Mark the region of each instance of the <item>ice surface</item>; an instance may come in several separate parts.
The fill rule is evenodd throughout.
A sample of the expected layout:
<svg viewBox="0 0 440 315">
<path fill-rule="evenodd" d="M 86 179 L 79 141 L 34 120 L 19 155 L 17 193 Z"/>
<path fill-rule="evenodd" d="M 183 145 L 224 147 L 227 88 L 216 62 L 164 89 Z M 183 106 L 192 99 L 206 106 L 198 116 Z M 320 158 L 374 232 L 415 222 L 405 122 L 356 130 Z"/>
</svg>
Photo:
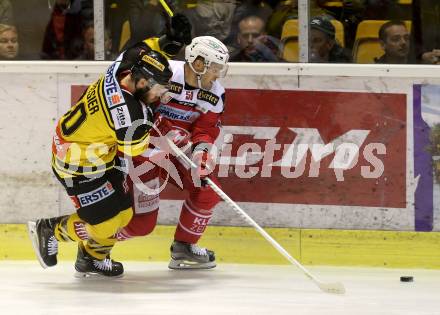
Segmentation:
<svg viewBox="0 0 440 315">
<path fill-rule="evenodd" d="M 74 279 L 73 263 L 63 262 L 51 269 L 42 269 L 36 261 L 15 262 L 3 260 L 0 264 L 0 314 L 54 314 L 58 315 L 145 314 L 213 315 L 218 314 L 261 314 L 276 315 L 280 314 L 313 315 L 320 314 L 395 315 L 440 315 L 440 271 L 430 270 L 406 270 L 371 268 L 317 267 L 306 267 L 319 279 L 326 282 L 342 281 L 348 292 L 342 296 L 323 293 L 294 266 L 240 265 L 220 264 L 216 269 L 203 271 L 173 271 L 167 269 L 167 263 L 155 263 L 125 262 L 125 277 L 118 279 Z M 414 275 L 414 283 L 400 283 L 399 278 L 403 275 Z"/>
</svg>

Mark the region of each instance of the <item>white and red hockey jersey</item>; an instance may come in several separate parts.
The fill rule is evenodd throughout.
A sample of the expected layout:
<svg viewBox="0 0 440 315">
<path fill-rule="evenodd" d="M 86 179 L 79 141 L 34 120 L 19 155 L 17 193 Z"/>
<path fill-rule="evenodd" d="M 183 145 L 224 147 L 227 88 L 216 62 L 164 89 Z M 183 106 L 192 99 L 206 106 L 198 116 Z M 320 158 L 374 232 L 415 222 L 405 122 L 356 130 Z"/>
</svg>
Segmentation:
<svg viewBox="0 0 440 315">
<path fill-rule="evenodd" d="M 184 61 L 169 61 L 173 74 L 170 83 L 170 89 L 168 95 L 171 97 L 167 103 L 160 103 L 156 111 L 171 122 L 173 126 L 186 130 L 190 135 L 190 141 L 194 144 L 203 143 L 214 143 L 220 132 L 221 124 L 220 117 L 224 109 L 225 95 L 225 90 L 221 84 L 216 80 L 209 91 L 186 85 L 184 77 Z"/>
</svg>

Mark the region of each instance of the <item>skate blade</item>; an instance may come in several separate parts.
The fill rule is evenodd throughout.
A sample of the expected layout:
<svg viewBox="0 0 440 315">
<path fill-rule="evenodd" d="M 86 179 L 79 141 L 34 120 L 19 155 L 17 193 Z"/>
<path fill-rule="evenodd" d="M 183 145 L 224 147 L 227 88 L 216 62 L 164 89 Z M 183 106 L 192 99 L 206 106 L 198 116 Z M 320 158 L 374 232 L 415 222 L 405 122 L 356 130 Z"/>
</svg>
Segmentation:
<svg viewBox="0 0 440 315">
<path fill-rule="evenodd" d="M 216 267 L 216 265 L 215 261 L 211 262 L 203 263 L 199 263 L 191 261 L 185 260 L 177 260 L 171 259 L 171 260 L 168 266 L 169 269 L 178 270 L 186 270 L 207 269 L 211 269 Z"/>
<path fill-rule="evenodd" d="M 122 278 L 124 274 L 119 275 L 115 276 L 106 276 L 98 273 L 88 272 L 84 272 L 76 271 L 74 275 L 75 278 L 80 279 L 113 279 Z"/>
<path fill-rule="evenodd" d="M 30 221 L 28 221 L 27 226 L 29 237 L 30 238 L 32 242 L 32 246 L 39 262 L 41 266 L 45 269 L 49 267 L 50 266 L 46 265 L 40 254 L 38 237 L 36 229 L 36 222 Z"/>
</svg>

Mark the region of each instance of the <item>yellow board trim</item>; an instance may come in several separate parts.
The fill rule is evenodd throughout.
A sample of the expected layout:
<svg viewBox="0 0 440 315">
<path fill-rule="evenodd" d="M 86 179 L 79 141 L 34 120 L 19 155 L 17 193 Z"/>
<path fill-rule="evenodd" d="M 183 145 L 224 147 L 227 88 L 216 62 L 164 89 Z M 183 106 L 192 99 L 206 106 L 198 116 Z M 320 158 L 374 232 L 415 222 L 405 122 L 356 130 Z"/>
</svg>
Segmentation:
<svg viewBox="0 0 440 315">
<path fill-rule="evenodd" d="M 266 231 L 282 245 L 286 250 L 303 264 L 309 265 L 356 266 L 403 268 L 419 268 L 440 269 L 440 232 L 405 232 L 383 231 L 348 230 L 291 229 L 285 228 L 267 228 Z M 215 250 L 218 262 L 229 263 L 274 264 L 289 264 L 286 260 L 263 238 L 252 228 L 244 227 L 224 227 L 210 226 L 201 240 L 201 245 Z M 158 226 L 153 233 L 146 237 L 138 238 L 116 244 L 112 254 L 114 258 L 124 261 L 169 261 L 169 247 L 173 237 L 175 226 Z M 29 260 L 36 259 L 24 224 L 0 224 L 0 260 Z M 59 260 L 74 260 L 76 256 L 76 243 L 60 243 Z"/>
</svg>

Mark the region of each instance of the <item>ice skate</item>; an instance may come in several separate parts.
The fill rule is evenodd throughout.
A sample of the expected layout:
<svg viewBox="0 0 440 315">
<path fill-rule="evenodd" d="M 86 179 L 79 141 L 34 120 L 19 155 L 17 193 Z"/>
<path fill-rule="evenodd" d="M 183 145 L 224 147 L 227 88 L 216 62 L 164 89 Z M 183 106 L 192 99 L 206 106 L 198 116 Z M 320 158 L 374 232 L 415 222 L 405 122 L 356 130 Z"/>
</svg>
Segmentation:
<svg viewBox="0 0 440 315">
<path fill-rule="evenodd" d="M 29 221 L 27 225 L 28 227 L 28 232 L 35 252 L 37 257 L 40 264 L 43 268 L 45 268 L 57 265 L 58 242 L 55 237 L 54 232 L 54 228 L 56 224 L 56 218 L 52 218 L 50 219 L 40 219 L 35 222 Z"/>
<path fill-rule="evenodd" d="M 213 251 L 204 248 L 200 248 L 198 245 L 194 244 L 184 243 L 185 242 L 174 241 L 170 248 L 171 252 L 171 260 L 168 266 L 171 269 L 210 269 L 216 267 L 215 259 L 215 255 Z"/>
<path fill-rule="evenodd" d="M 104 260 L 100 260 L 88 254 L 82 245 L 80 243 L 78 250 L 77 259 L 75 263 L 75 268 L 76 272 L 75 277 L 80 278 L 97 277 L 101 277 L 115 278 L 122 277 L 124 272 L 123 265 L 119 262 L 113 261 L 108 255 Z"/>
</svg>

